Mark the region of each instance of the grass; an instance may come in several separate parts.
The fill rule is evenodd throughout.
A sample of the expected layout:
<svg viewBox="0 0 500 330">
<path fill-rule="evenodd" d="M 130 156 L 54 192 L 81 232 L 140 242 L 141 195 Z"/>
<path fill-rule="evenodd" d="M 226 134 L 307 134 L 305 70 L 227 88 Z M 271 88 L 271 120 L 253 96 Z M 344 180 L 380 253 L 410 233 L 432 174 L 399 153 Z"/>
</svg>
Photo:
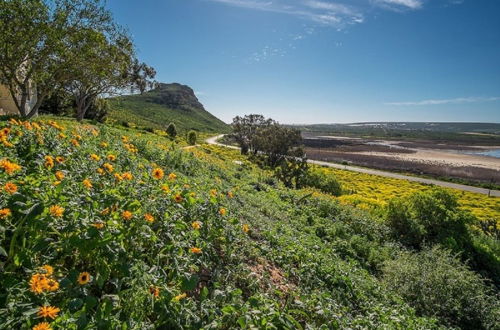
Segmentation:
<svg viewBox="0 0 500 330">
<path fill-rule="evenodd" d="M 54 329 L 143 329 L 147 328 L 200 329 L 260 328 L 265 329 L 326 329 L 365 328 L 432 329 L 457 325 L 445 317 L 416 309 L 411 301 L 383 282 L 384 266 L 389 261 L 398 262 L 402 248 L 389 234 L 390 228 L 379 218 L 360 208 L 344 205 L 331 196 L 312 190 L 291 190 L 284 187 L 267 170 L 262 170 L 234 151 L 212 146 L 183 149 L 166 137 L 146 132 L 97 124 L 79 124 L 74 121 L 42 117 L 33 123 L 0 122 L 2 136 L 0 150 L 0 267 L 0 328 L 33 328 L 45 321 Z M 490 321 L 498 310 L 497 298 L 493 298 L 476 316 Z M 474 275 L 471 280 L 491 297 L 488 285 Z M 487 328 L 489 323 L 483 322 L 477 328 Z M 352 184 L 341 178 L 346 189 Z"/>
<path fill-rule="evenodd" d="M 108 117 L 111 121 L 115 121 L 119 123 L 130 123 L 138 127 L 151 129 L 164 130 L 169 123 L 174 123 L 178 130 L 185 132 L 191 130 L 195 130 L 201 132 L 227 132 L 229 128 L 227 124 L 224 123 L 208 112 L 200 109 L 172 109 L 160 104 L 148 102 L 145 95 L 129 95 L 110 99 L 111 109 Z"/>
</svg>

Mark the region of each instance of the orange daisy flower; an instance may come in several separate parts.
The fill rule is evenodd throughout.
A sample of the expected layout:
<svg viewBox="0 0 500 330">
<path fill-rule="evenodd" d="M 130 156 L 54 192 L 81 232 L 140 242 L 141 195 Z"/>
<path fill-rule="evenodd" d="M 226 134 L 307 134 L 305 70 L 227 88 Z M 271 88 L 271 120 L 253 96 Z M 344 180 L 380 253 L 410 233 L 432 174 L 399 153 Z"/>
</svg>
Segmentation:
<svg viewBox="0 0 500 330">
<path fill-rule="evenodd" d="M 54 205 L 49 208 L 49 212 L 52 216 L 57 217 L 62 217 L 64 212 L 64 208 L 61 208 L 63 207 L 56 205 Z"/>
<path fill-rule="evenodd" d="M 152 174 L 153 178 L 158 179 L 156 180 L 161 180 L 164 176 L 164 172 L 163 170 L 159 168 L 156 168 L 152 170 Z"/>
<path fill-rule="evenodd" d="M 122 218 L 125 220 L 130 220 L 133 216 L 132 212 L 128 211 L 123 211 L 122 214 Z"/>
<path fill-rule="evenodd" d="M 16 193 L 18 189 L 17 185 L 11 182 L 7 182 L 4 186 L 4 188 L 3 188 L 7 193 L 12 194 Z"/>
<path fill-rule="evenodd" d="M 0 219 L 3 219 L 8 217 L 11 216 L 12 213 L 10 209 L 8 208 L 3 208 L 5 209 L 0 209 Z"/>
<path fill-rule="evenodd" d="M 40 306 L 37 314 L 39 317 L 55 319 L 60 311 L 60 309 L 56 307 L 50 306 Z"/>
<path fill-rule="evenodd" d="M 197 247 L 192 247 L 191 249 L 190 247 L 190 252 L 194 254 L 200 254 L 202 253 L 202 249 Z"/>
</svg>

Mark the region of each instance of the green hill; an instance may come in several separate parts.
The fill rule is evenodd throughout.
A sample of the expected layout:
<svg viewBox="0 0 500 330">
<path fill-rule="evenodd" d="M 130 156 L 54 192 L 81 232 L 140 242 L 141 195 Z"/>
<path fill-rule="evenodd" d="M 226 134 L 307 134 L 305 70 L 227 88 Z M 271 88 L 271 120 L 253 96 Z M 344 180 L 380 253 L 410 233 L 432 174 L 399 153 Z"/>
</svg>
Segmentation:
<svg viewBox="0 0 500 330">
<path fill-rule="evenodd" d="M 421 193 L 392 205 L 388 218 L 343 204 L 338 198 L 312 189 L 288 189 L 271 174 L 235 151 L 208 145 L 181 149 L 169 139 L 152 133 L 99 124 L 79 123 L 73 120 L 41 117 L 32 122 L 0 121 L 0 329 L 368 329 L 498 329 L 500 305 L 497 289 L 477 273 L 469 249 L 463 257 L 431 243 L 442 237 L 448 246 L 462 247 L 468 236 L 451 236 L 463 220 L 472 221 L 468 215 L 459 210 L 451 196 L 439 190 Z M 496 238 L 475 236 L 482 251 L 480 262 L 498 266 L 498 248 L 489 243 Z M 428 231 L 426 245 L 408 247 Z M 345 189 L 353 188 L 346 182 Z"/>
<path fill-rule="evenodd" d="M 171 122 L 175 123 L 176 127 L 182 131 L 191 130 L 191 129 L 203 132 L 228 132 L 229 126 L 204 109 L 203 105 L 199 102 L 191 88 L 187 86 L 176 83 L 168 84 L 161 83 L 158 87 L 141 95 L 132 95 L 122 96 L 110 99 L 111 107 L 109 118 L 120 123 L 132 123 L 140 127 L 156 129 L 164 129 Z"/>
</svg>

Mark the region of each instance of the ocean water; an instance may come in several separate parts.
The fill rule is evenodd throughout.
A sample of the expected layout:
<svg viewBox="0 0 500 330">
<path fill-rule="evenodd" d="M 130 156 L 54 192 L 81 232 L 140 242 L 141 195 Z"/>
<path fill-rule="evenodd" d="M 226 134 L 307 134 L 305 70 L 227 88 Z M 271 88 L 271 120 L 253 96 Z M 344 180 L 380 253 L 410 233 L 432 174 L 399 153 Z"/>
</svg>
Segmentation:
<svg viewBox="0 0 500 330">
<path fill-rule="evenodd" d="M 500 158 L 500 149 L 493 149 L 491 150 L 487 150 L 475 153 L 474 154 L 480 155 L 493 157 L 498 158 Z"/>
</svg>

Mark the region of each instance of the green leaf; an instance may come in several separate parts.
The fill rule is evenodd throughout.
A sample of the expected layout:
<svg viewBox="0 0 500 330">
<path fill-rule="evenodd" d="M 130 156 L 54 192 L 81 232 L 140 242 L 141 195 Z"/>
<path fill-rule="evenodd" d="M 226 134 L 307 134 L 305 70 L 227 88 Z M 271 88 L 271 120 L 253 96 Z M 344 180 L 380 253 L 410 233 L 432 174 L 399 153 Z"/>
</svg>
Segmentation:
<svg viewBox="0 0 500 330">
<path fill-rule="evenodd" d="M 79 298 L 74 298 L 76 299 L 71 300 L 68 305 L 69 309 L 73 312 L 75 312 L 79 310 L 83 305 L 84 304 L 83 300 Z"/>
<path fill-rule="evenodd" d="M 1 246 L 0 247 L 0 255 L 1 255 L 5 257 L 9 256 L 8 255 L 5 249 Z"/>
<path fill-rule="evenodd" d="M 200 297 L 202 301 L 203 300 L 207 298 L 209 294 L 209 291 L 207 287 L 205 285 L 201 291 Z"/>
<path fill-rule="evenodd" d="M 85 298 L 85 302 L 86 310 L 90 310 L 94 308 L 97 304 L 98 303 L 97 299 L 93 296 L 88 296 Z"/>
<path fill-rule="evenodd" d="M 195 289 L 198 283 L 199 279 L 200 278 L 196 275 L 192 275 L 190 278 L 186 277 L 182 280 L 181 289 L 183 291 L 190 291 Z"/>
</svg>

